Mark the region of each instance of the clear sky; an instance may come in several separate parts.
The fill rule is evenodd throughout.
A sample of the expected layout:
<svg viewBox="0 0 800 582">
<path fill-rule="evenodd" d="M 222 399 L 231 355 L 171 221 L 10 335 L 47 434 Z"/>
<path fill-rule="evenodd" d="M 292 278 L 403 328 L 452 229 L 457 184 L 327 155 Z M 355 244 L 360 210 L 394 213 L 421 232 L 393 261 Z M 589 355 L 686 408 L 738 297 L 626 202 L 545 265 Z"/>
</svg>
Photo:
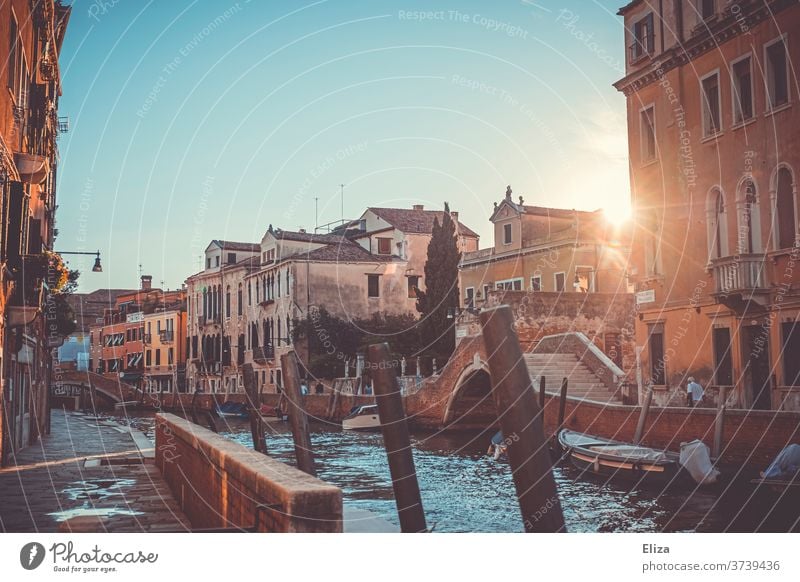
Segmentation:
<svg viewBox="0 0 800 582">
<path fill-rule="evenodd" d="M 91 260 L 72 257 L 69 265 L 82 269 L 81 290 L 138 285 L 139 264 L 156 284 L 175 289 L 199 266 L 199 256 L 212 238 L 259 242 L 269 224 L 286 229 L 315 228 L 315 199 L 319 197 L 319 224 L 341 219 L 340 184 L 344 184 L 344 216 L 354 219 L 368 206 L 441 208 L 445 200 L 482 238 L 482 247 L 493 244 L 488 217 L 508 184 L 530 204 L 626 213 L 629 197 L 624 98 L 610 85 L 623 76 L 624 45 L 621 18 L 615 15 L 622 0 L 526 1 L 239 0 L 75 0 L 61 58 L 63 88 L 59 115 L 70 117 L 70 131 L 60 137 L 58 251 L 101 250 L 104 273 L 90 273 Z"/>
</svg>

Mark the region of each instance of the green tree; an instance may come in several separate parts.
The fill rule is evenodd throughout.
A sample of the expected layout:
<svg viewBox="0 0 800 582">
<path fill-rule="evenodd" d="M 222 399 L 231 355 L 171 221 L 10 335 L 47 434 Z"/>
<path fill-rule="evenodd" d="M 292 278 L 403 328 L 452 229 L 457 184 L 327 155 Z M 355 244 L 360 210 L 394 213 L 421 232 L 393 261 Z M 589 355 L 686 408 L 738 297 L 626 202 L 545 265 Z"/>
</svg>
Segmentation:
<svg viewBox="0 0 800 582">
<path fill-rule="evenodd" d="M 429 355 L 443 361 L 447 360 L 455 349 L 455 313 L 459 303 L 458 268 L 461 256 L 457 243 L 455 224 L 452 219 L 449 210 L 449 205 L 445 202 L 445 211 L 441 225 L 436 217 L 434 221 L 432 235 L 427 252 L 427 259 L 424 270 L 425 291 L 418 291 L 417 309 L 421 315 L 419 327 L 420 341 L 424 351 Z M 452 319 L 447 315 L 453 315 Z"/>
</svg>

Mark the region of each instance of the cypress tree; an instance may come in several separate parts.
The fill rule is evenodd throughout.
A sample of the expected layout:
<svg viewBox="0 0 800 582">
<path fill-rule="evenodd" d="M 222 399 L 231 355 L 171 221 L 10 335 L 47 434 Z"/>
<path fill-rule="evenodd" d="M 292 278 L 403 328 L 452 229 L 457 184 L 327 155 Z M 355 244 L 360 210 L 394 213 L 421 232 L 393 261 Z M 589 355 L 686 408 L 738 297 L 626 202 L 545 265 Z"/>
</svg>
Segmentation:
<svg viewBox="0 0 800 582">
<path fill-rule="evenodd" d="M 442 363 L 450 357 L 455 347 L 455 314 L 459 304 L 458 269 L 461 255 L 457 245 L 456 228 L 449 211 L 449 206 L 445 202 L 445 210 L 442 222 L 435 218 L 431 238 L 427 251 L 427 258 L 424 270 L 425 291 L 417 291 L 417 309 L 421 315 L 419 328 L 420 332 L 420 340 L 423 351 L 436 358 Z M 454 316 L 448 319 L 448 313 Z"/>
</svg>

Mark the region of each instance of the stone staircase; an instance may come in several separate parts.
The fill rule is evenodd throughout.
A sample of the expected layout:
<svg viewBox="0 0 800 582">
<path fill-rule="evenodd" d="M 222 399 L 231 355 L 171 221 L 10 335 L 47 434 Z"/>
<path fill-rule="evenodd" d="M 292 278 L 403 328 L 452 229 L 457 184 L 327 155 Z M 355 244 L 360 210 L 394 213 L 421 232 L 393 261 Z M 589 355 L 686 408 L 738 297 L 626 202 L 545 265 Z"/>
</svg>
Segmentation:
<svg viewBox="0 0 800 582">
<path fill-rule="evenodd" d="M 530 374 L 534 382 L 534 386 L 538 392 L 540 377 L 545 375 L 546 381 L 546 392 L 559 394 L 563 377 L 569 378 L 567 396 L 600 402 L 617 404 L 621 403 L 621 398 L 617 397 L 595 374 L 572 353 L 525 353 L 524 357 Z"/>
</svg>

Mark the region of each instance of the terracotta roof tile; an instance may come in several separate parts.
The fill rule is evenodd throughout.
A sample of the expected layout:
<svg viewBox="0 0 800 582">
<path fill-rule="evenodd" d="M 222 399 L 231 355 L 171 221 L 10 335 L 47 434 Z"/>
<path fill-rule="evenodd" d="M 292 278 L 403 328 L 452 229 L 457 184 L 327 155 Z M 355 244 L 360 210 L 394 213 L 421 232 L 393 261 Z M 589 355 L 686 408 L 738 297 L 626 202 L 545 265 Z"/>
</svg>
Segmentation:
<svg viewBox="0 0 800 582">
<path fill-rule="evenodd" d="M 444 211 L 386 208 L 371 207 L 367 209 L 393 226 L 406 233 L 410 233 L 431 234 L 433 227 L 434 219 L 438 218 L 440 225 L 444 216 Z M 458 231 L 461 235 L 474 237 L 478 237 L 477 233 L 465 225 L 460 221 L 458 221 Z"/>
</svg>

